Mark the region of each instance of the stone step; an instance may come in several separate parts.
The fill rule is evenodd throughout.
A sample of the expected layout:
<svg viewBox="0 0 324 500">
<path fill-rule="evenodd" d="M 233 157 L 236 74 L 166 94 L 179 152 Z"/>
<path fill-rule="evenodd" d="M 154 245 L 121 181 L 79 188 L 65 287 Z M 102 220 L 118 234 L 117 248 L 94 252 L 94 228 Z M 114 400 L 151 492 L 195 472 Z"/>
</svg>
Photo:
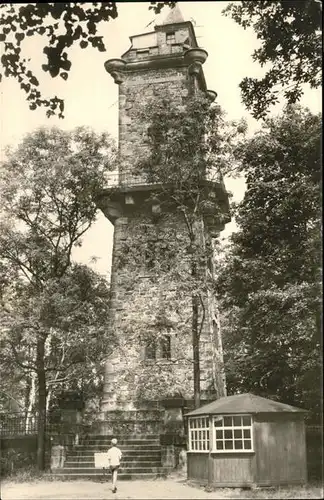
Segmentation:
<svg viewBox="0 0 324 500">
<path fill-rule="evenodd" d="M 123 453 L 129 450 L 139 450 L 137 451 L 144 450 L 156 450 L 160 449 L 160 444 L 154 443 L 150 443 L 148 444 L 143 442 L 142 444 L 124 445 L 120 445 L 119 447 Z M 74 447 L 76 451 L 83 451 L 87 450 L 92 451 L 98 450 L 99 451 L 107 451 L 109 447 L 106 446 L 108 445 L 102 444 L 79 444 Z"/>
<path fill-rule="evenodd" d="M 140 462 L 145 461 L 152 461 L 161 460 L 161 452 L 153 452 L 149 453 L 144 453 L 138 454 L 138 453 L 123 455 L 122 462 L 132 462 L 136 461 L 136 460 Z M 94 453 L 91 454 L 83 455 L 72 455 L 68 454 L 65 463 L 70 462 L 94 462 Z"/>
<path fill-rule="evenodd" d="M 121 467 L 123 468 L 136 467 L 136 466 L 141 467 L 157 467 L 161 466 L 161 461 L 157 459 L 158 460 L 141 460 L 135 459 L 132 461 L 124 461 L 123 459 Z M 64 464 L 64 468 L 70 468 L 89 467 L 93 468 L 95 463 L 94 460 L 82 460 L 78 461 L 66 460 Z"/>
<path fill-rule="evenodd" d="M 47 475 L 52 478 L 55 477 L 61 480 L 87 480 L 105 482 L 107 481 L 107 474 L 104 474 L 101 472 L 85 473 L 81 472 L 73 473 L 65 474 L 67 473 L 58 474 L 53 472 L 53 473 Z M 147 473 L 143 472 L 139 473 L 124 473 L 122 472 L 118 474 L 118 481 L 129 480 L 150 480 L 155 479 L 159 477 L 166 477 L 167 473 L 163 469 L 161 472 L 155 473 Z"/>
<path fill-rule="evenodd" d="M 99 440 L 105 439 L 106 440 L 111 441 L 111 439 L 115 438 L 119 441 L 125 439 L 154 439 L 159 440 L 159 434 L 148 434 L 136 433 L 130 434 L 132 433 L 127 433 L 127 435 L 123 434 L 106 434 L 88 434 L 86 437 L 90 439 Z"/>
<path fill-rule="evenodd" d="M 92 455 L 96 452 L 107 452 L 109 448 L 105 447 L 96 447 L 98 446 L 88 447 L 84 446 L 84 447 L 76 449 L 76 447 L 68 451 L 68 455 Z M 154 446 L 156 447 L 147 448 L 143 447 L 137 448 L 132 447 L 126 448 L 121 448 L 123 455 L 128 454 L 132 455 L 137 454 L 141 455 L 147 453 L 151 453 L 155 454 L 161 450 L 160 446 Z"/>
<path fill-rule="evenodd" d="M 109 469 L 90 467 L 64 467 L 62 468 L 53 469 L 53 473 L 60 475 L 79 473 L 87 474 L 91 474 L 99 472 L 103 475 L 110 476 L 111 474 Z M 156 467 L 152 466 L 143 467 L 141 466 L 127 467 L 121 466 L 120 474 L 146 473 L 159 473 L 162 467 L 161 465 Z"/>
<path fill-rule="evenodd" d="M 160 445 L 160 439 L 126 439 L 122 440 L 118 440 L 118 442 L 117 446 L 119 447 L 127 445 L 132 445 L 153 444 Z M 111 447 L 111 440 L 97 439 L 96 440 L 92 439 L 83 439 L 80 444 L 83 445 L 103 445 L 107 447 Z"/>
</svg>

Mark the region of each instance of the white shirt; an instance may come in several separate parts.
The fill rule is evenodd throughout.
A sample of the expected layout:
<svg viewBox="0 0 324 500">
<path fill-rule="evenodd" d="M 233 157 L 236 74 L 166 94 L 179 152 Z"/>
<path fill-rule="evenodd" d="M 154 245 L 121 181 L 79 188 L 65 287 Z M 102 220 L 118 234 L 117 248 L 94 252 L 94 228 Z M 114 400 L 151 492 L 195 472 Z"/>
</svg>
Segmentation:
<svg viewBox="0 0 324 500">
<path fill-rule="evenodd" d="M 108 450 L 107 457 L 109 465 L 114 466 L 120 465 L 120 461 L 122 456 L 122 452 L 121 451 L 118 447 L 114 446 Z"/>
</svg>

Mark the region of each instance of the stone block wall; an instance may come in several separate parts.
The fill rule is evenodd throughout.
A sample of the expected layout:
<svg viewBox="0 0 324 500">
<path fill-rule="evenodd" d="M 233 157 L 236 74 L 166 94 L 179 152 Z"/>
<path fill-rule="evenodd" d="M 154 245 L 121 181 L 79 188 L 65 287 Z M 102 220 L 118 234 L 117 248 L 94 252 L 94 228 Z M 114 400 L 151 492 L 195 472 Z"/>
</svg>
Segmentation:
<svg viewBox="0 0 324 500">
<path fill-rule="evenodd" d="M 121 157 L 120 174 L 131 171 L 136 163 L 135 159 L 142 155 L 145 150 L 145 144 L 148 139 L 148 130 L 149 124 L 144 122 L 142 116 L 142 111 L 150 99 L 157 97 L 167 91 L 173 101 L 182 104 L 182 98 L 188 96 L 189 82 L 189 78 L 187 72 L 187 68 L 179 68 L 149 69 L 134 71 L 124 76 L 124 80 L 119 86 L 119 150 Z"/>
<path fill-rule="evenodd" d="M 191 321 L 192 317 L 191 296 L 187 289 L 190 271 L 187 254 L 185 248 L 189 241 L 185 224 L 180 215 L 165 216 L 154 222 L 141 211 L 134 211 L 131 216 L 117 218 L 115 228 L 111 282 L 111 315 L 109 319 L 109 326 L 118 336 L 118 346 L 111 357 L 107 360 L 103 409 L 125 408 L 133 409 L 135 400 L 156 400 L 179 392 L 188 399 L 193 397 L 193 374 Z M 211 342 L 209 303 L 206 299 L 205 306 L 206 315 L 201 336 L 201 388 L 207 395 L 213 378 L 213 349 Z M 169 237 L 170 248 L 178 251 L 174 259 L 170 256 L 154 259 L 153 266 L 148 266 L 146 251 L 152 233 L 160 242 L 167 243 Z M 156 359 L 147 359 L 147 349 L 151 342 L 159 346 L 165 335 L 170 335 L 170 359 L 164 358 L 161 349 L 157 348 Z"/>
</svg>

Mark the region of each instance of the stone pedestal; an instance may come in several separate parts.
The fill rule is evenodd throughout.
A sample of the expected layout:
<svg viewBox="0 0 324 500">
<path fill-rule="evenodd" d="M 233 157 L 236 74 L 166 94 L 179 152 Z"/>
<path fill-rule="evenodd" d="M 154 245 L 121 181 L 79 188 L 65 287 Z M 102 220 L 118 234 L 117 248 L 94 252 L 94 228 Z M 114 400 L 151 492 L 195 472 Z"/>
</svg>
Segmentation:
<svg viewBox="0 0 324 500">
<path fill-rule="evenodd" d="M 65 447 L 59 444 L 57 445 L 52 446 L 51 453 L 51 470 L 59 468 L 63 468 L 66 456 Z"/>
</svg>

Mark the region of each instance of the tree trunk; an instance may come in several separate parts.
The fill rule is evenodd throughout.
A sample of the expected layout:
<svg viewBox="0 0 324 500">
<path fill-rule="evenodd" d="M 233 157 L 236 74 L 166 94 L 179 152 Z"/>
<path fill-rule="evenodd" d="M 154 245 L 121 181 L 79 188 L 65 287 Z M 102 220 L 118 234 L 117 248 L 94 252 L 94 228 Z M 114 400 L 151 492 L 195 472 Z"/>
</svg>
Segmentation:
<svg viewBox="0 0 324 500">
<path fill-rule="evenodd" d="M 37 343 L 37 356 L 36 361 L 37 371 L 38 393 L 38 424 L 37 447 L 37 467 L 39 471 L 45 470 L 45 449 L 46 427 L 46 380 L 44 360 L 45 348 L 45 340 L 43 337 L 39 337 Z"/>
<path fill-rule="evenodd" d="M 27 433 L 32 429 L 34 417 L 35 410 L 36 396 L 36 379 L 37 377 L 35 372 L 31 372 L 29 388 L 28 401 L 26 420 L 26 431 Z"/>
<path fill-rule="evenodd" d="M 200 368 L 199 345 L 199 326 L 198 315 L 199 311 L 198 304 L 199 300 L 197 296 L 192 296 L 192 335 L 193 357 L 193 371 L 194 393 L 194 403 L 196 409 L 200 406 Z"/>
</svg>

